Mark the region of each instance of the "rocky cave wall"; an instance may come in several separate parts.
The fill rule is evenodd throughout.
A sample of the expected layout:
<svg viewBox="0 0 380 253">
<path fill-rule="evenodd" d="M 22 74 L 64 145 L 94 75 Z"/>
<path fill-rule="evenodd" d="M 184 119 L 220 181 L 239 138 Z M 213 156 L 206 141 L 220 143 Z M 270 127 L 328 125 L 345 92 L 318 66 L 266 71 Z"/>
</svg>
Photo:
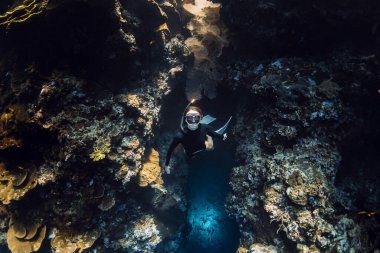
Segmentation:
<svg viewBox="0 0 380 253">
<path fill-rule="evenodd" d="M 241 234 L 239 253 L 258 252 L 370 252 L 379 249 L 378 185 L 379 95 L 380 72 L 379 43 L 379 7 L 376 1 L 275 1 L 222 0 L 221 19 L 208 21 L 182 9 L 182 1 L 67 0 L 35 1 L 7 1 L 0 3 L 1 14 L 23 3 L 43 12 L 25 21 L 0 27 L 0 182 L 1 219 L 0 243 L 9 247 L 13 252 L 81 252 L 90 249 L 99 252 L 179 252 L 180 231 L 185 202 L 176 195 L 181 189 L 163 184 L 158 154 L 163 154 L 170 136 L 156 142 L 162 106 L 177 83 L 177 91 L 184 93 L 186 80 L 186 67 L 194 67 L 191 48 L 186 47 L 185 39 L 193 37 L 201 41 L 203 47 L 212 52 L 211 65 L 221 74 L 215 80 L 220 80 L 228 95 L 238 101 L 235 126 L 231 138 L 238 142 L 237 161 L 241 166 L 232 169 L 227 211 L 239 222 Z M 213 24 L 212 37 L 203 32 L 184 29 L 185 24 L 200 28 Z M 219 4 L 212 4 L 211 13 L 219 19 Z M 167 216 L 180 217 L 177 223 L 167 223 Z M 22 10 L 11 15 L 17 21 L 22 17 Z M 196 1 L 183 1 L 191 7 Z"/>
<path fill-rule="evenodd" d="M 367 155 L 353 157 L 347 157 L 347 150 L 355 151 L 362 141 L 361 154 L 368 152 L 373 155 L 373 141 L 368 141 L 367 136 L 377 139 L 379 135 L 377 126 L 380 119 L 376 106 L 379 101 L 377 92 L 379 57 L 356 57 L 345 55 L 338 55 L 326 62 L 320 62 L 315 59 L 285 58 L 267 65 L 257 74 L 257 65 L 244 63 L 233 66 L 241 71 L 240 85 L 249 85 L 245 87 L 251 94 L 238 113 L 239 117 L 234 132 L 240 144 L 237 150 L 237 159 L 241 166 L 234 168 L 231 177 L 232 192 L 229 198 L 229 208 L 242 226 L 242 244 L 246 249 L 255 243 L 274 244 L 279 252 L 356 252 L 368 252 L 378 247 L 378 236 L 373 236 L 378 226 L 378 217 L 365 217 L 368 213 L 377 211 L 379 207 L 377 184 L 379 180 L 379 174 L 376 166 L 370 164 L 377 161 L 378 157 Z M 346 161 L 355 162 L 355 167 L 350 169 Z M 231 68 L 231 80 L 238 73 Z M 356 170 L 356 174 L 350 175 L 348 170 Z M 239 81 L 234 80 L 230 85 L 238 85 Z M 363 191 L 369 194 L 358 194 Z"/>
<path fill-rule="evenodd" d="M 378 93 L 380 77 L 379 52 L 379 4 L 372 1 L 353 2 L 349 1 L 319 2 L 285 1 L 223 1 L 223 20 L 233 35 L 231 41 L 235 45 L 225 57 L 236 56 L 226 66 L 225 84 L 241 98 L 234 134 L 239 144 L 236 158 L 240 166 L 233 169 L 230 184 L 232 188 L 228 201 L 228 211 L 237 218 L 242 233 L 240 252 L 377 252 L 380 246 L 377 231 L 379 227 L 379 192 L 376 186 L 380 179 L 377 150 L 380 116 L 378 108 L 380 98 Z"/>
<path fill-rule="evenodd" d="M 28 14 L 43 7 L 43 11 L 26 20 L 0 27 L 0 106 L 1 110 L 0 133 L 0 191 L 1 223 L 0 244 L 7 245 L 12 252 L 82 252 L 90 248 L 95 252 L 151 252 L 163 241 L 177 231 L 179 224 L 163 225 L 157 209 L 166 208 L 169 215 L 181 215 L 177 202 L 169 198 L 162 184 L 160 160 L 151 143 L 158 128 L 162 101 L 179 81 L 189 54 L 184 45 L 184 38 L 178 33 L 181 28 L 176 1 L 166 1 L 159 4 L 154 1 L 138 1 L 100 0 L 92 1 L 50 0 L 45 8 L 39 0 L 33 1 L 8 1 L 0 5 L 1 13 L 16 11 L 9 17 L 0 17 L 1 21 L 8 20 L 20 20 Z M 142 199 L 148 188 L 154 192 L 154 197 Z"/>
</svg>

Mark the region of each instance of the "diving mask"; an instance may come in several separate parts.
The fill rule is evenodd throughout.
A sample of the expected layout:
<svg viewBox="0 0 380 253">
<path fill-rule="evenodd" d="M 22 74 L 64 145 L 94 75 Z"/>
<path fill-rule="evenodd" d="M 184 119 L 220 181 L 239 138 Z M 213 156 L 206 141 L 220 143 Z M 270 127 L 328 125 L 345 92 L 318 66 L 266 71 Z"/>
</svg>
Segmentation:
<svg viewBox="0 0 380 253">
<path fill-rule="evenodd" d="M 185 119 L 186 124 L 187 122 L 188 129 L 193 131 L 197 129 L 201 119 L 202 118 L 200 114 L 196 111 L 191 110 L 186 114 Z"/>
</svg>

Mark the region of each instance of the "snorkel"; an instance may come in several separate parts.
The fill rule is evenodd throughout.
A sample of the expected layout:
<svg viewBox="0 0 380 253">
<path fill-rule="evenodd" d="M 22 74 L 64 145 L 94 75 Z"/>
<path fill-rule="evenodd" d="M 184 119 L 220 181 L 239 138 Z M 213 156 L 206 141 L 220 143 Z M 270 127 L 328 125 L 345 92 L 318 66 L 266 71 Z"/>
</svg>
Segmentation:
<svg viewBox="0 0 380 253">
<path fill-rule="evenodd" d="M 188 110 L 188 109 L 191 105 L 191 104 L 195 102 L 195 99 L 192 99 L 188 104 L 185 109 L 182 115 L 181 121 L 180 123 L 180 127 L 183 132 L 185 132 L 185 117 L 186 113 Z"/>
</svg>

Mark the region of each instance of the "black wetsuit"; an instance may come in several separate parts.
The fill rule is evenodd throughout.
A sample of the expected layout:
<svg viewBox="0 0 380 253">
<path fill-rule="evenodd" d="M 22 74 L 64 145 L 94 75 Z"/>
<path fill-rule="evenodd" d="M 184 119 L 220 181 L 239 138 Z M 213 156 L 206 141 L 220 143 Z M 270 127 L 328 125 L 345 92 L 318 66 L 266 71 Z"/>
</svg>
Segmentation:
<svg viewBox="0 0 380 253">
<path fill-rule="evenodd" d="M 181 131 L 174 137 L 170 146 L 167 153 L 165 165 L 169 165 L 170 160 L 172 152 L 179 145 L 177 144 L 182 144 L 183 147 L 187 156 L 190 158 L 195 155 L 198 151 L 202 151 L 206 149 L 205 142 L 207 139 L 206 135 L 207 135 L 221 139 L 223 138 L 223 135 L 216 132 L 212 130 L 210 126 L 202 124 L 199 124 L 197 130 L 192 131 L 186 128 L 185 127 L 185 131 Z"/>
</svg>

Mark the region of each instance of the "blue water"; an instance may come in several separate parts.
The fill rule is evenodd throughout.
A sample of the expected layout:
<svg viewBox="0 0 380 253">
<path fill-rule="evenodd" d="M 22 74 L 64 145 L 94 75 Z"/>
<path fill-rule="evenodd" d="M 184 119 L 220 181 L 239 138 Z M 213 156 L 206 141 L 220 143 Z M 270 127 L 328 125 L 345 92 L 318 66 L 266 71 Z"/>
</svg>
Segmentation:
<svg viewBox="0 0 380 253">
<path fill-rule="evenodd" d="M 235 253 L 238 246 L 239 236 L 238 227 L 234 220 L 228 217 L 225 211 L 225 201 L 229 188 L 229 174 L 231 169 L 234 165 L 233 152 L 227 148 L 226 144 L 214 141 L 216 150 L 209 152 L 204 152 L 190 162 L 190 170 L 187 193 L 189 202 L 188 215 L 188 222 L 190 225 L 190 230 L 185 245 L 185 252 L 190 253 L 200 253 L 204 252 L 211 253 Z"/>
</svg>

